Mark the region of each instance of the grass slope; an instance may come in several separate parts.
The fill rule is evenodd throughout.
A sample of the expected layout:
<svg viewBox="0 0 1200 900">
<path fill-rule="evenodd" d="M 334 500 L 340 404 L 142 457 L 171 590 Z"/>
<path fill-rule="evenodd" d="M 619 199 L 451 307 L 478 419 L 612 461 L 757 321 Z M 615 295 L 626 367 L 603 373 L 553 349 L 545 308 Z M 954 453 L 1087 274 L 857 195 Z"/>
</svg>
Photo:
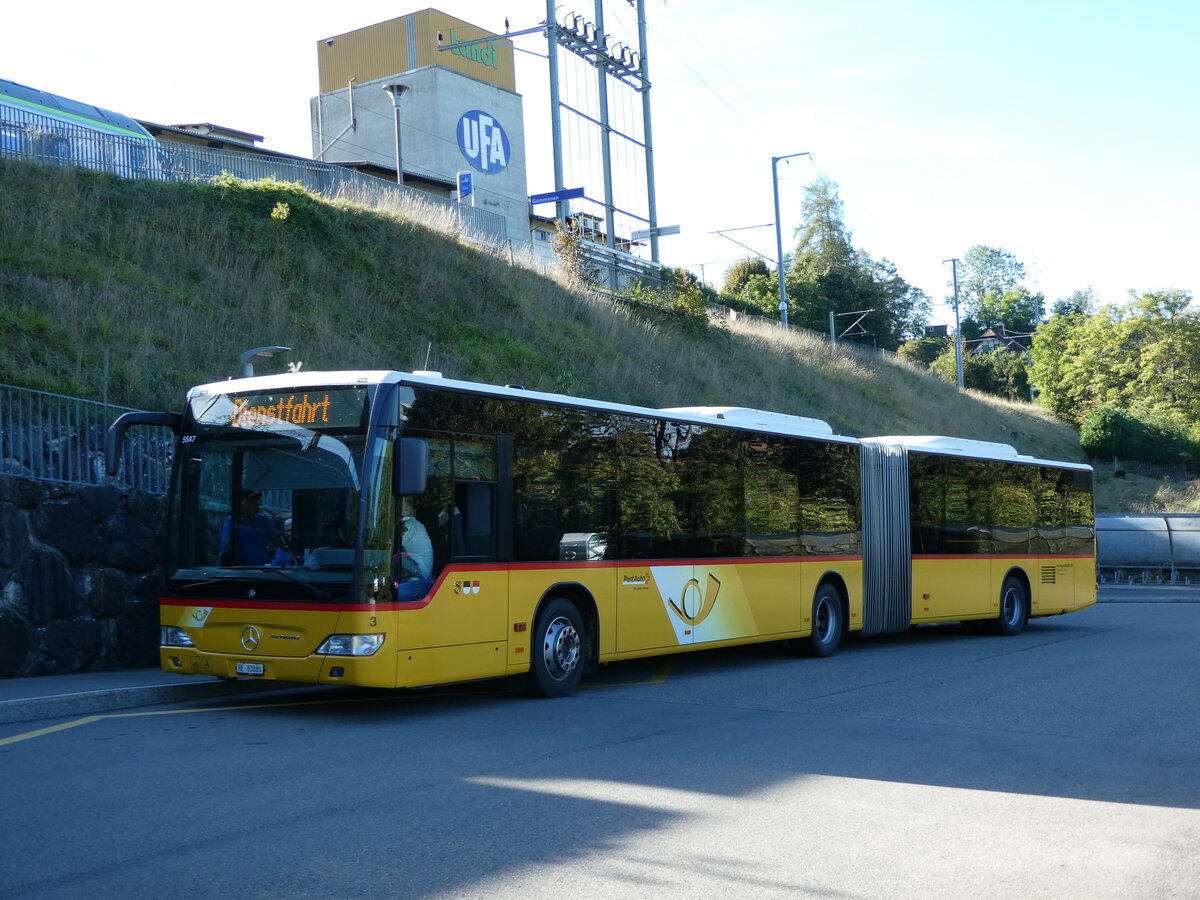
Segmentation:
<svg viewBox="0 0 1200 900">
<path fill-rule="evenodd" d="M 457 378 L 503 383 L 649 406 L 738 405 L 822 418 L 844 435 L 943 434 L 1015 444 L 1024 454 L 1080 460 L 1075 429 L 1038 407 L 955 390 L 934 376 L 892 357 L 750 320 L 690 332 L 652 313 L 579 292 L 508 253 L 482 250 L 463 242 L 450 218 L 420 205 L 385 211 L 346 201 L 328 202 L 287 184 L 129 182 L 93 172 L 0 162 L 0 382 L 146 408 L 176 408 L 189 385 L 237 374 L 239 352 L 259 345 L 284 344 L 309 369 L 374 368 L 410 370 L 427 366 Z"/>
</svg>

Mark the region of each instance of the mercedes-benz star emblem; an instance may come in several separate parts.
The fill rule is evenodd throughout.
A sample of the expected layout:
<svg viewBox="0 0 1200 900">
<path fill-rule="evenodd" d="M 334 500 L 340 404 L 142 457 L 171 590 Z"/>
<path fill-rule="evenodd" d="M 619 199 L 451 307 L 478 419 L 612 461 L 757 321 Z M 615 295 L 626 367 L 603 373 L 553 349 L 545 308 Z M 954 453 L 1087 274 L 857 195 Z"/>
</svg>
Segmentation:
<svg viewBox="0 0 1200 900">
<path fill-rule="evenodd" d="M 255 626 L 249 625 L 244 628 L 241 634 L 241 645 L 248 651 L 252 651 L 256 649 L 260 642 L 260 632 Z"/>
</svg>

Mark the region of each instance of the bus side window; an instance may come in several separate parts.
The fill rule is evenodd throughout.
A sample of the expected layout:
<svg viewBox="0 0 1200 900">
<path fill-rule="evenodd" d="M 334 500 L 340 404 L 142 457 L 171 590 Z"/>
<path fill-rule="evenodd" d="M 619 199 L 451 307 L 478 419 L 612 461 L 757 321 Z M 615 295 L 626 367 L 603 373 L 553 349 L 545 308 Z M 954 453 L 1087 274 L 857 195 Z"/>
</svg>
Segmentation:
<svg viewBox="0 0 1200 900">
<path fill-rule="evenodd" d="M 455 557 L 495 557 L 494 501 L 495 484 L 486 482 L 455 482 L 454 489 L 453 545 Z"/>
</svg>

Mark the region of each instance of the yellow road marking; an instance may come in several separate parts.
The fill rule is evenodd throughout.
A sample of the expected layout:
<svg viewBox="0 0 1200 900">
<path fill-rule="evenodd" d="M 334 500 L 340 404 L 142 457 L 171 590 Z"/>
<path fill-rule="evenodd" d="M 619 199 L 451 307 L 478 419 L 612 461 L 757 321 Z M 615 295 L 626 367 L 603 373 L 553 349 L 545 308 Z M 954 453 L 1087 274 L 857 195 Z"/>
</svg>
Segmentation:
<svg viewBox="0 0 1200 900">
<path fill-rule="evenodd" d="M 108 716 L 89 716 L 79 719 L 5 738 L 0 739 L 0 746 L 3 746 L 61 731 L 97 721 Z"/>
</svg>

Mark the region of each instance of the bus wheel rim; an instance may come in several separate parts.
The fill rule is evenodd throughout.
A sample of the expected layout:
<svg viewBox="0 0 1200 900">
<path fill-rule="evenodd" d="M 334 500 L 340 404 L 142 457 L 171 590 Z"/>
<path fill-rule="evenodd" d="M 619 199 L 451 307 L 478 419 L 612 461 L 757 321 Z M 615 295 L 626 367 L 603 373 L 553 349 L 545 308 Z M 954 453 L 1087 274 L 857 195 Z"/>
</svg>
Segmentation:
<svg viewBox="0 0 1200 900">
<path fill-rule="evenodd" d="M 544 639 L 543 656 L 548 674 L 556 680 L 563 680 L 571 674 L 578 662 L 580 650 L 579 633 L 569 619 L 561 616 L 554 619 L 547 628 Z"/>
<path fill-rule="evenodd" d="M 830 640 L 832 631 L 832 623 L 833 619 L 828 600 L 823 598 L 819 601 L 815 617 L 814 628 L 818 638 L 822 643 L 826 643 Z"/>
<path fill-rule="evenodd" d="M 1020 604 L 1017 589 L 1010 588 L 1005 591 L 1002 603 L 1002 615 L 1006 623 L 1010 624 L 1014 624 L 1019 614 Z"/>
</svg>

